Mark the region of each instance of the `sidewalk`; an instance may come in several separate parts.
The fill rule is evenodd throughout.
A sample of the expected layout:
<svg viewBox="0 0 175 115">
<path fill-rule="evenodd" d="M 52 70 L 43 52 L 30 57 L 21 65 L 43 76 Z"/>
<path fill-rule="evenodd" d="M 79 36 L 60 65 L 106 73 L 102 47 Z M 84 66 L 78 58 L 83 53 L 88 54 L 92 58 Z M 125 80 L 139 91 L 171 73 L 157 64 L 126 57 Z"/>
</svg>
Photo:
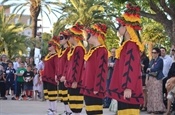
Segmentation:
<svg viewBox="0 0 175 115">
<path fill-rule="evenodd" d="M 47 105 L 45 101 L 26 101 L 10 100 L 0 100 L 0 115 L 47 115 Z M 64 109 L 63 104 L 59 102 L 58 103 L 58 113 L 63 113 Z M 104 109 L 104 111 L 103 115 L 115 115 L 115 113 L 111 112 L 110 113 L 108 109 Z M 83 110 L 81 114 L 82 115 L 86 115 L 85 111 Z M 141 113 L 141 115 L 147 115 L 149 114 Z"/>
</svg>

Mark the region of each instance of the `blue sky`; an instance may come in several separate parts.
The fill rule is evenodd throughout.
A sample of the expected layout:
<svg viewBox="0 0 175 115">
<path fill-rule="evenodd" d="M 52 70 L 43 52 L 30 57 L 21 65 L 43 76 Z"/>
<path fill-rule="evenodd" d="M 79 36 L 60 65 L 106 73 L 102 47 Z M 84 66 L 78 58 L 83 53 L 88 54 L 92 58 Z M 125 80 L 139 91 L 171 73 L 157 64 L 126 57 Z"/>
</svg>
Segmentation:
<svg viewBox="0 0 175 115">
<path fill-rule="evenodd" d="M 43 27 L 43 32 L 45 32 L 50 33 L 52 29 L 53 25 L 53 22 L 54 24 L 57 20 L 57 19 L 53 14 L 49 14 L 50 20 L 51 18 L 51 24 L 49 21 L 46 15 L 43 15 L 43 19 L 42 20 L 44 21 L 39 21 L 38 24 L 39 26 L 40 24 L 43 25 L 44 29 Z M 30 7 L 25 7 L 28 9 L 23 13 L 26 15 L 30 15 L 29 8 Z M 11 12 L 14 10 L 14 7 L 12 7 L 10 8 Z M 3 0 L 0 0 L 0 4 L 2 1 Z M 41 16 L 38 17 L 41 19 Z M 38 30 L 41 31 L 42 31 L 42 29 Z"/>
</svg>

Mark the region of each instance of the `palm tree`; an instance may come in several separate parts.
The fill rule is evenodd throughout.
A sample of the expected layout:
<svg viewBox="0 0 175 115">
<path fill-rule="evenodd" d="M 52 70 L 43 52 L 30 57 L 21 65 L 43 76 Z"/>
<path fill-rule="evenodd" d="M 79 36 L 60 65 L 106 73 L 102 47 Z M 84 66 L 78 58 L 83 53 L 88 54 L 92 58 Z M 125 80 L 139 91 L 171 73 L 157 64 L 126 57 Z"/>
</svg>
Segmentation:
<svg viewBox="0 0 175 115">
<path fill-rule="evenodd" d="M 61 6 L 63 12 L 61 16 L 58 19 L 57 23 L 54 24 L 54 32 L 52 32 L 56 35 L 58 35 L 59 32 L 64 30 L 66 26 L 74 25 L 75 23 L 79 23 L 85 26 L 89 26 L 92 24 L 99 22 L 105 23 L 108 27 L 109 29 L 107 32 L 106 40 L 106 44 L 108 48 L 109 49 L 113 47 L 117 47 L 119 41 L 117 37 L 113 19 L 114 21 L 118 14 L 119 15 L 121 10 L 123 7 L 120 8 L 119 5 L 114 4 L 108 0 L 67 0 L 66 3 L 62 3 Z"/>
<path fill-rule="evenodd" d="M 6 54 L 11 58 L 12 56 L 16 54 L 25 53 L 26 51 L 26 46 L 25 42 L 26 40 L 26 36 L 21 35 L 18 33 L 22 32 L 25 27 L 24 25 L 20 24 L 21 23 L 15 24 L 11 23 L 12 21 L 15 17 L 15 15 L 14 14 L 7 16 L 4 14 L 4 9 L 1 9 L 0 12 L 0 53 L 2 53 L 2 52 Z"/>
<path fill-rule="evenodd" d="M 160 47 L 161 46 L 167 47 L 165 48 L 168 50 L 170 49 L 169 45 L 170 47 L 170 42 L 169 38 L 170 39 L 163 28 L 163 26 L 159 23 L 156 22 L 152 20 L 149 20 L 145 18 L 142 19 L 143 26 L 144 24 L 143 29 L 141 33 L 141 38 L 146 47 L 145 47 L 147 50 L 148 56 L 151 60 L 152 55 L 151 52 L 152 52 L 152 48 L 156 46 Z"/>
<path fill-rule="evenodd" d="M 61 8 L 63 13 L 62 14 L 55 25 L 54 26 L 54 34 L 58 34 L 60 31 L 64 30 L 66 26 L 74 25 L 75 23 L 79 23 L 85 25 L 83 26 L 88 26 L 92 24 L 97 22 L 101 22 L 106 23 L 106 24 L 114 27 L 112 20 L 111 22 L 112 17 L 116 17 L 117 13 L 117 11 L 115 7 L 114 8 L 112 2 L 109 2 L 109 0 L 72 0 L 67 0 L 66 2 L 61 4 Z"/>
<path fill-rule="evenodd" d="M 57 13 L 60 13 L 60 10 L 58 6 L 59 2 L 60 1 L 54 0 L 56 1 L 52 0 L 3 0 L 2 4 L 7 4 L 11 6 L 15 6 L 14 11 L 14 13 L 18 13 L 20 10 L 22 15 L 27 9 L 28 11 L 27 7 L 28 7 L 30 11 L 31 19 L 32 25 L 31 23 L 32 33 L 32 38 L 35 38 L 37 34 L 37 23 L 39 14 L 41 13 L 41 15 L 45 14 L 48 18 L 50 21 L 51 23 L 51 19 L 49 18 L 49 14 L 51 13 L 55 15 L 57 18 Z M 34 50 L 35 49 L 31 50 L 31 56 L 34 56 Z"/>
</svg>

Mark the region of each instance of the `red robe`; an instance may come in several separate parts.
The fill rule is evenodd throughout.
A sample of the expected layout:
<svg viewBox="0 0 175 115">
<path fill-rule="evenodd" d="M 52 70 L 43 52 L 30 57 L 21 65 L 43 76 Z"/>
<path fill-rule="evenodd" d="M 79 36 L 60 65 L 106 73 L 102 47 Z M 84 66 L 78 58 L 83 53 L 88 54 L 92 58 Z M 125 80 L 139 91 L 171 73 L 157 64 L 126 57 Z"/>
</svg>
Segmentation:
<svg viewBox="0 0 175 115">
<path fill-rule="evenodd" d="M 67 57 L 67 55 L 68 51 L 69 53 L 70 47 L 69 47 L 65 49 L 60 51 L 58 55 L 58 60 L 57 65 L 58 63 L 57 70 L 57 77 L 58 75 L 57 79 L 60 80 L 61 77 L 66 74 L 68 68 L 67 63 L 68 62 Z"/>
<path fill-rule="evenodd" d="M 84 61 L 84 57 L 85 51 L 82 46 L 77 46 L 75 47 L 70 49 L 70 52 L 74 53 L 69 57 L 68 56 L 67 71 L 65 76 L 66 78 L 66 87 L 71 88 L 73 82 L 77 82 L 78 86 L 77 84 L 77 87 L 81 87 L 82 82 L 81 78 L 82 72 Z"/>
<path fill-rule="evenodd" d="M 121 102 L 122 102 L 130 104 L 143 104 L 142 86 L 141 67 L 140 55 L 140 51 L 138 47 L 135 42 L 129 41 L 124 44 L 123 48 L 120 53 L 120 57 L 116 62 L 111 80 L 111 81 L 108 93 L 109 97 L 113 98 Z M 132 94 L 131 98 L 127 99 L 124 99 L 123 94 L 125 89 L 127 89 L 127 88 L 132 90 Z"/>
<path fill-rule="evenodd" d="M 50 57 L 52 58 L 46 59 L 44 61 L 44 68 L 42 80 L 46 82 L 47 82 L 51 83 L 55 85 L 58 83 L 55 82 L 55 78 L 57 67 L 57 63 L 58 57 L 56 52 L 54 55 L 53 53 Z"/>
<path fill-rule="evenodd" d="M 90 57 L 87 60 L 85 64 L 85 69 L 83 77 L 83 84 L 81 89 L 81 93 L 84 95 L 100 98 L 104 98 L 105 97 L 106 85 L 107 74 L 108 66 L 107 68 L 108 57 L 108 53 L 105 47 L 97 47 L 99 48 L 91 49 L 91 51 L 94 50 Z M 96 94 L 94 94 L 94 90 L 95 91 L 99 92 Z"/>
</svg>

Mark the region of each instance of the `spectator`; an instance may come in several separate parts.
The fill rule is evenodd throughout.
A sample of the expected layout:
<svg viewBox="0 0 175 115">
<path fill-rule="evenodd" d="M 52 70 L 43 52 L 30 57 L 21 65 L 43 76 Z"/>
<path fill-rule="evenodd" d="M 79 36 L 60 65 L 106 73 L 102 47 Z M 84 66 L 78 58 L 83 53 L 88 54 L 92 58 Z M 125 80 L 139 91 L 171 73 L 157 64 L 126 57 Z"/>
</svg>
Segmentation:
<svg viewBox="0 0 175 115">
<path fill-rule="evenodd" d="M 107 90 L 108 90 L 111 80 L 112 75 L 115 62 L 116 58 L 115 57 L 115 53 L 116 49 L 114 48 L 112 48 L 111 51 L 111 55 L 108 60 L 108 69 L 107 82 Z M 106 108 L 109 108 L 110 104 L 112 99 L 108 97 L 105 97 L 104 102 L 104 106 L 102 107 Z"/>
<path fill-rule="evenodd" d="M 32 70 L 34 69 L 36 65 L 34 61 L 34 58 L 32 57 L 30 57 L 29 62 L 30 66 L 31 64 Z"/>
<path fill-rule="evenodd" d="M 4 71 L 3 67 L 4 66 L 0 65 L 0 96 L 2 99 L 6 99 L 5 96 L 6 89 L 5 84 Z"/>
<path fill-rule="evenodd" d="M 36 67 L 34 70 L 34 77 L 33 82 L 33 86 L 34 96 L 33 94 L 34 100 L 37 100 L 37 96 L 39 99 L 41 97 L 40 94 L 41 94 L 39 89 L 41 84 L 38 72 L 38 70 Z"/>
<path fill-rule="evenodd" d="M 20 57 L 18 57 L 18 59 L 14 66 L 15 71 L 16 70 L 20 67 L 20 63 L 22 62 L 22 58 Z"/>
<path fill-rule="evenodd" d="M 166 98 L 167 92 L 165 86 L 165 84 L 168 78 L 167 78 L 169 70 L 173 62 L 172 58 L 168 55 L 167 55 L 166 51 L 167 52 L 166 48 L 162 47 L 160 48 L 161 52 L 161 57 L 163 60 L 163 72 L 164 76 L 163 80 L 163 84 L 162 87 L 163 85 L 162 89 L 163 88 L 164 102 L 165 104 L 166 102 Z"/>
<path fill-rule="evenodd" d="M 161 52 L 159 48 L 153 48 L 152 53 L 152 60 L 150 61 L 149 68 L 148 67 L 147 72 L 149 72 L 149 76 L 146 79 L 146 84 L 148 92 L 147 99 L 148 99 L 147 102 L 147 111 L 150 113 L 157 114 L 158 112 L 158 114 L 166 111 L 166 110 L 165 106 L 163 102 L 162 87 L 162 78 L 164 77 L 163 72 L 163 61 L 161 57 L 160 59 Z"/>
<path fill-rule="evenodd" d="M 26 70 L 25 67 L 25 63 L 22 61 L 20 64 L 20 66 L 17 70 L 17 74 L 16 72 L 17 78 L 17 86 L 16 99 L 19 99 L 19 96 L 21 100 L 22 97 L 25 98 L 23 90 L 24 86 L 24 84 L 23 75 Z M 23 94 L 24 95 L 21 94 L 22 92 Z"/>
<path fill-rule="evenodd" d="M 27 65 L 30 65 L 30 58 L 28 57 L 26 57 L 25 61 L 25 65 L 27 68 Z"/>
<path fill-rule="evenodd" d="M 171 55 L 170 55 L 173 60 L 174 63 L 175 61 L 175 49 L 172 49 L 171 51 Z"/>
<path fill-rule="evenodd" d="M 147 109 L 147 91 L 145 83 L 146 77 L 146 72 L 149 65 L 149 59 L 146 55 L 145 52 L 142 52 L 141 55 L 141 64 L 142 78 L 143 93 L 144 99 L 144 103 L 141 107 L 141 111 L 146 111 Z"/>
<path fill-rule="evenodd" d="M 38 71 L 45 69 L 44 68 L 44 60 L 45 56 L 42 56 L 38 65 Z"/>
<path fill-rule="evenodd" d="M 17 68 L 18 58 L 19 57 L 16 57 L 14 62 L 13 63 L 13 67 L 16 71 L 17 70 L 16 66 Z"/>
<path fill-rule="evenodd" d="M 41 93 L 40 95 L 42 100 L 44 100 L 44 96 L 43 87 L 42 76 L 43 78 L 42 74 L 44 69 L 44 60 L 45 56 L 42 56 L 38 65 L 39 79 L 40 83 L 39 90 Z"/>
<path fill-rule="evenodd" d="M 31 65 L 27 65 L 27 71 L 25 71 L 23 75 L 24 85 L 24 89 L 26 93 L 26 95 L 28 98 L 28 100 L 31 100 L 33 96 L 33 84 L 34 72 L 32 70 L 32 66 Z"/>
<path fill-rule="evenodd" d="M 166 86 L 167 92 L 169 92 L 168 95 L 169 93 L 170 99 L 167 100 L 167 110 L 165 114 L 163 115 L 169 115 L 170 114 L 171 102 L 172 102 L 171 97 L 174 98 L 174 95 L 170 93 L 170 90 L 172 90 L 174 88 L 175 84 L 175 62 L 174 62 L 171 67 L 168 74 L 168 79 L 165 86 Z"/>
<path fill-rule="evenodd" d="M 1 65 L 3 66 L 4 70 L 6 70 L 8 66 L 7 60 L 7 56 L 4 54 L 2 55 L 1 56 Z"/>
<path fill-rule="evenodd" d="M 8 66 L 5 71 L 5 75 L 6 87 L 6 95 L 5 99 L 7 99 L 7 96 L 9 92 L 9 90 L 11 90 L 12 100 L 15 100 L 14 94 L 15 84 L 16 74 L 15 76 L 16 71 L 13 67 L 13 62 L 9 62 L 8 65 Z"/>
</svg>

